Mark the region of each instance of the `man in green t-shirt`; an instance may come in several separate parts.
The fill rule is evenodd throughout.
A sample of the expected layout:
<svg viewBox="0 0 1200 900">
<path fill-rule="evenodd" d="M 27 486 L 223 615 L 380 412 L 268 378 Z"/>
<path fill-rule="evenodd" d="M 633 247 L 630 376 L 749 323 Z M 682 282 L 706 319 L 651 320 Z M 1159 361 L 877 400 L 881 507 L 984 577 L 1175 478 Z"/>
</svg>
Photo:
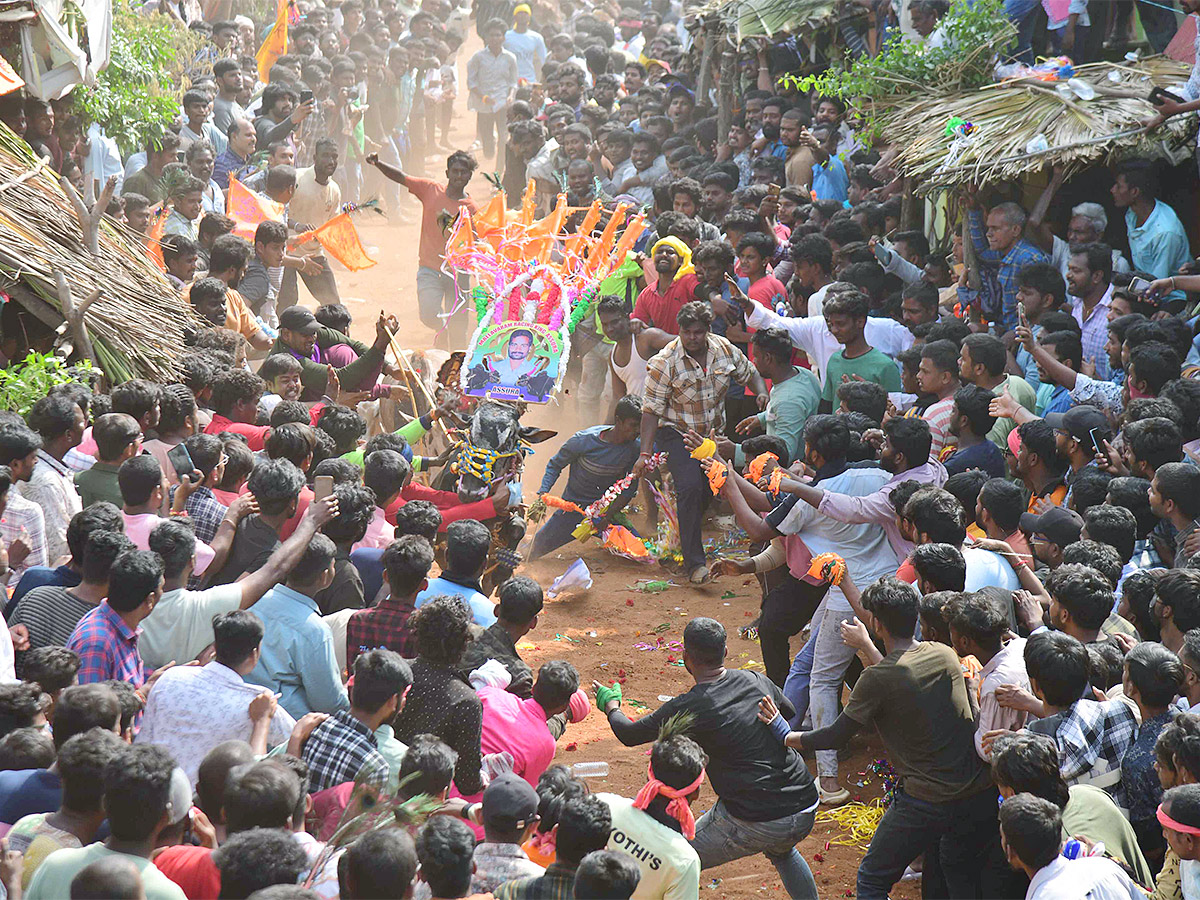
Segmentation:
<svg viewBox="0 0 1200 900">
<path fill-rule="evenodd" d="M 911 586 L 893 577 L 882 578 L 864 590 L 861 601 L 873 633 L 882 638 L 887 654 L 863 670 L 843 711 L 832 725 L 807 732 L 789 732 L 786 722 L 777 721 L 774 705 L 766 698 L 760 704 L 760 718 L 796 750 L 841 749 L 859 729 L 873 724 L 900 779 L 894 800 L 881 820 L 856 876 L 858 900 L 884 900 L 907 866 L 922 853 L 936 851 L 950 897 L 997 896 L 982 882 L 981 860 L 986 859 L 997 837 L 997 803 L 989 770 L 974 748 L 974 720 L 958 656 L 948 645 L 914 639 L 919 607 L 918 595 Z M 874 651 L 863 625 L 856 619 L 842 626 L 847 642 Z"/>
<path fill-rule="evenodd" d="M 837 387 L 846 379 L 850 380 L 857 376 L 863 380 L 880 384 L 889 392 L 901 391 L 899 370 L 895 362 L 884 353 L 868 344 L 864 336 L 869 308 L 869 297 L 858 291 L 849 291 L 826 297 L 823 307 L 823 315 L 830 333 L 843 347 L 830 358 L 827 367 L 820 412 L 832 412 Z"/>
</svg>

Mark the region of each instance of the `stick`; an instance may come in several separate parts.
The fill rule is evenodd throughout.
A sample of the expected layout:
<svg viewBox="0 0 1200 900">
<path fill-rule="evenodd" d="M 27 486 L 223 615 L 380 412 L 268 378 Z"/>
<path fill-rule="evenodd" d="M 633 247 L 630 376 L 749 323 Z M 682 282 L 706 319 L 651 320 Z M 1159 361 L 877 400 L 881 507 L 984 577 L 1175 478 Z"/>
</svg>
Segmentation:
<svg viewBox="0 0 1200 900">
<path fill-rule="evenodd" d="M 424 383 L 415 372 L 397 344 L 395 336 L 390 329 L 385 329 L 388 335 L 390 347 L 399 364 L 404 371 L 407 382 L 410 377 L 417 382 L 424 397 L 430 405 L 431 410 L 436 409 L 437 405 L 434 399 L 430 394 Z M 439 417 L 436 423 L 440 427 L 444 437 L 449 440 L 448 430 Z M 410 397 L 412 394 L 412 386 L 409 382 Z"/>
<path fill-rule="evenodd" d="M 95 351 L 86 328 L 84 317 L 88 309 L 99 297 L 103 293 L 103 288 L 96 289 L 92 294 L 76 306 L 69 283 L 61 269 L 55 268 L 53 273 L 64 318 L 75 341 L 75 349 L 81 358 L 96 362 Z"/>
<path fill-rule="evenodd" d="M 50 163 L 49 157 L 43 157 L 34 168 L 26 171 L 14 179 L 0 185 L 0 193 L 4 192 L 15 186 L 23 183 L 31 179 Z"/>
</svg>

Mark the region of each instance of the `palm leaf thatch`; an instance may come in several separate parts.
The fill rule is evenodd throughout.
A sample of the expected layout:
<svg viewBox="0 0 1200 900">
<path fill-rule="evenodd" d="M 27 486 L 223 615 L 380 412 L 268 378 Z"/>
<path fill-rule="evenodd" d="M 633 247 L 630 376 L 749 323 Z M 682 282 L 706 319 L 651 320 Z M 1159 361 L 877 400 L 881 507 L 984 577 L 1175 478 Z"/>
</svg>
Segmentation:
<svg viewBox="0 0 1200 900">
<path fill-rule="evenodd" d="M 699 15 L 704 16 L 719 13 L 728 26 L 735 27 L 739 39 L 751 37 L 771 37 L 783 31 L 801 35 L 836 26 L 843 18 L 855 18 L 866 14 L 862 7 L 834 0 L 731 0 L 713 0 L 698 10 Z"/>
<path fill-rule="evenodd" d="M 206 326 L 177 294 L 153 262 L 139 237 L 106 217 L 99 226 L 99 255 L 90 253 L 77 214 L 54 173 L 32 154 L 29 146 L 0 123 L 0 287 L 53 328 L 63 315 L 54 273 L 62 271 L 73 296 L 79 299 L 103 291 L 86 312 L 86 327 L 97 357 L 94 361 L 113 384 L 139 377 L 161 381 L 174 380 L 178 361 L 184 350 L 184 331 Z"/>
<path fill-rule="evenodd" d="M 1060 93 L 1053 84 L 1030 78 L 1010 80 L 965 93 L 919 96 L 909 94 L 879 102 L 861 99 L 857 105 L 868 107 L 878 123 L 881 135 L 897 152 L 893 165 L 897 172 L 914 180 L 920 193 L 964 185 L 1014 181 L 1052 165 L 1062 165 L 1068 174 L 1120 157 L 1173 149 L 1187 143 L 1196 130 L 1195 116 L 1176 116 L 1165 126 L 1149 134 L 1141 123 L 1156 113 L 1146 98 L 1154 86 L 1169 88 L 1187 79 L 1190 67 L 1162 56 L 1132 64 L 1096 63 L 1078 67 L 1076 76 L 1094 89 L 1096 98 L 1082 101 L 1073 93 Z M 947 133 L 951 119 L 970 121 L 974 129 L 965 141 Z M 1039 135 L 1044 135 L 1048 149 L 1027 153 L 1027 145 Z"/>
</svg>

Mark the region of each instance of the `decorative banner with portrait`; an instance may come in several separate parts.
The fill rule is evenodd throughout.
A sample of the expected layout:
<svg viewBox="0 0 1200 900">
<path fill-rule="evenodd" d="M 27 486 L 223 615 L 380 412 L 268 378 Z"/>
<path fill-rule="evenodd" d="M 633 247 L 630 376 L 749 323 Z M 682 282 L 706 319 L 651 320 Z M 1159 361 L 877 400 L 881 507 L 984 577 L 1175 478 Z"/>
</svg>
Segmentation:
<svg viewBox="0 0 1200 900">
<path fill-rule="evenodd" d="M 524 194 L 520 210 L 508 210 L 504 193 L 499 191 L 486 206 L 473 215 L 460 214 L 447 238 L 444 271 L 469 274 L 479 282 L 470 293 L 478 320 L 459 376 L 463 393 L 484 399 L 548 403 L 562 384 L 570 356 L 571 336 L 582 319 L 595 314 L 600 282 L 624 261 L 646 226 L 640 214 L 627 221 L 628 208 L 624 203 L 606 211 L 598 200 L 589 207 L 574 234 L 563 231 L 568 212 L 565 195 L 560 195 L 553 211 L 542 219 L 534 219 L 535 200 L 532 181 Z"/>
<path fill-rule="evenodd" d="M 506 320 L 483 331 L 474 345 L 465 376 L 466 394 L 483 398 L 541 403 L 548 402 L 555 386 L 564 347 L 559 332 L 540 324 Z"/>
</svg>

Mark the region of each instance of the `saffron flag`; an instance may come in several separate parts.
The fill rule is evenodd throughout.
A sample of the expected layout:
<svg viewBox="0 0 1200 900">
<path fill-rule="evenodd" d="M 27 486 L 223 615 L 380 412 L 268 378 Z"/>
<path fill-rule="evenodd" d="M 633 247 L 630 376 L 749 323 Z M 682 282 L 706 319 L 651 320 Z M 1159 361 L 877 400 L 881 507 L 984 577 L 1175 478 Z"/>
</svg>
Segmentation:
<svg viewBox="0 0 1200 900">
<path fill-rule="evenodd" d="M 231 173 L 227 195 L 227 215 L 236 223 L 233 233 L 253 244 L 258 225 L 265 221 L 284 221 L 284 206 L 247 188 Z"/>
<path fill-rule="evenodd" d="M 269 71 L 279 58 L 288 52 L 288 33 L 289 11 L 291 0 L 277 0 L 277 12 L 274 25 L 265 38 L 256 55 L 257 68 L 260 80 L 265 83 L 269 83 Z"/>
<path fill-rule="evenodd" d="M 166 268 L 161 243 L 164 237 L 165 224 L 168 214 L 164 206 L 153 210 L 151 221 L 145 236 L 146 245 L 151 258 L 160 270 L 165 272 Z"/>
<path fill-rule="evenodd" d="M 8 94 L 25 86 L 24 80 L 15 72 L 10 64 L 2 57 L 0 57 L 0 95 Z"/>
<path fill-rule="evenodd" d="M 375 265 L 376 261 L 370 258 L 362 244 L 349 214 L 344 212 L 311 231 L 299 236 L 293 245 L 298 245 L 314 239 L 318 241 L 326 253 L 351 271 L 360 271 Z"/>
</svg>

